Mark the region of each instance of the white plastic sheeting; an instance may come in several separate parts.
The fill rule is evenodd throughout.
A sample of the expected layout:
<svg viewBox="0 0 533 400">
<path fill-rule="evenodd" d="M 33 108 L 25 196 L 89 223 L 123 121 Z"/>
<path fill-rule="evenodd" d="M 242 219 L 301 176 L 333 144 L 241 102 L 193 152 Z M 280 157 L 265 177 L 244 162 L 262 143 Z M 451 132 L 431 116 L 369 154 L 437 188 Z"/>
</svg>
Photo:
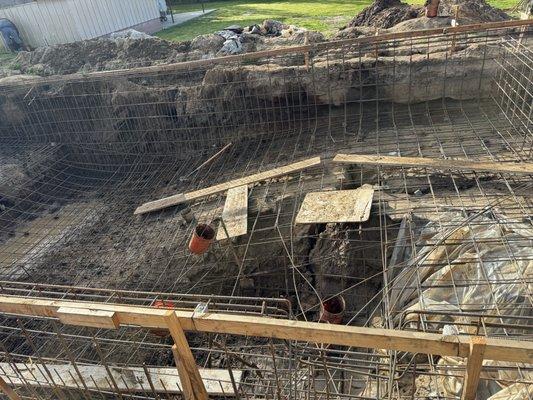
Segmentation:
<svg viewBox="0 0 533 400">
<path fill-rule="evenodd" d="M 533 316 L 532 296 L 533 290 L 532 278 L 533 274 L 533 230 L 531 224 L 512 221 L 504 216 L 487 213 L 465 218 L 463 214 L 450 212 L 442 215 L 439 221 L 431 221 L 423 229 L 416 244 L 417 254 L 392 281 L 391 302 L 396 310 L 405 312 L 405 319 L 398 318 L 398 324 L 416 326 L 418 315 L 408 311 L 438 311 L 438 315 L 423 315 L 426 326 L 441 330 L 444 317 L 448 324 L 457 324 L 455 330 L 463 333 L 476 334 L 478 317 L 455 315 L 463 313 L 481 313 L 494 316 L 484 318 L 484 322 L 489 325 L 481 334 L 505 336 L 507 332 L 504 327 L 489 327 L 490 323 L 511 324 L 516 322 L 507 316 Z M 481 383 L 477 395 L 478 399 L 494 400 L 509 399 L 515 400 L 530 399 L 533 393 L 533 378 L 532 365 L 520 366 L 485 360 Z M 438 363 L 449 373 L 438 379 L 437 392 L 433 395 L 459 396 L 462 391 L 464 359 L 443 356 Z M 512 328 L 512 335 L 523 333 L 517 328 Z M 439 324 L 432 326 L 431 322 L 439 320 Z M 462 323 L 471 324 L 465 327 Z"/>
</svg>

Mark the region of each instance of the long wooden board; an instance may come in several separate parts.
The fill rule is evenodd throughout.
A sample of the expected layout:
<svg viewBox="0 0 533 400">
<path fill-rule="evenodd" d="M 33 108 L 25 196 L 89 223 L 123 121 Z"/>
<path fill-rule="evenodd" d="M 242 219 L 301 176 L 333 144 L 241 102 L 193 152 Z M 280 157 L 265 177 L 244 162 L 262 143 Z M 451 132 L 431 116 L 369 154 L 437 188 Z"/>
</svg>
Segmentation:
<svg viewBox="0 0 533 400">
<path fill-rule="evenodd" d="M 222 219 L 226 228 L 228 236 L 222 225 L 219 225 L 216 240 L 222 240 L 247 234 L 248 220 L 248 185 L 243 185 L 228 190 L 224 208 L 222 214 Z"/>
<path fill-rule="evenodd" d="M 384 349 L 447 356 L 468 357 L 470 353 L 470 340 L 468 336 L 456 336 L 453 341 L 447 341 L 439 334 L 388 329 L 372 328 L 278 319 L 258 316 L 217 313 L 207 313 L 200 316 L 195 315 L 193 310 L 175 310 L 182 328 L 186 331 L 220 333 L 291 340 L 378 349 Z M 115 312 L 121 325 L 131 325 L 149 328 L 166 328 L 166 318 L 168 310 L 139 306 L 59 300 L 53 300 L 13 296 L 0 296 L 0 312 L 12 314 L 40 317 L 57 317 L 57 310 L 61 307 L 96 309 Z M 533 363 L 533 342 L 528 341 L 487 338 L 484 359 L 514 362 Z"/>
<path fill-rule="evenodd" d="M 238 186 L 242 186 L 296 172 L 314 166 L 319 165 L 321 161 L 320 156 L 312 158 L 269 170 L 259 173 L 236 179 L 223 183 L 202 189 L 186 193 L 180 193 L 169 197 L 146 203 L 137 208 L 134 213 L 135 215 L 147 213 L 156 211 L 183 203 L 229 190 Z"/>
<path fill-rule="evenodd" d="M 58 319 L 64 324 L 71 325 L 78 325 L 87 326 L 89 322 L 91 327 L 94 327 L 108 329 L 117 329 L 119 325 L 115 312 L 109 311 L 62 307 L 57 310 Z"/>
<path fill-rule="evenodd" d="M 314 192 L 306 194 L 295 221 L 296 224 L 326 223 L 362 222 L 369 220 L 370 211 L 374 192 L 372 185 L 363 185 L 362 187 L 352 190 Z"/>
<path fill-rule="evenodd" d="M 380 193 L 380 199 L 385 205 L 385 213 L 392 219 L 396 221 L 401 221 L 405 215 L 412 212 L 425 219 L 432 220 L 439 220 L 442 216 L 442 211 L 453 209 L 480 210 L 492 204 L 497 204 L 500 212 L 509 217 L 514 218 L 519 218 L 526 213 L 533 213 L 533 209 L 525 196 L 511 196 L 498 193 L 484 193 L 483 196 L 475 193 L 462 192 L 460 197 L 457 193 L 440 191 L 432 195 L 429 194 L 421 196 L 417 196 L 404 194 L 396 194 L 392 195 L 384 192 Z"/>
<path fill-rule="evenodd" d="M 447 170 L 461 170 L 485 172 L 517 174 L 524 174 L 526 175 L 533 174 L 533 163 L 519 162 L 521 163 L 503 162 L 477 161 L 471 161 L 460 159 L 439 159 L 420 157 L 408 157 L 386 156 L 347 154 L 337 154 L 332 161 L 339 163 L 370 165 L 382 165 L 387 166 L 410 167 L 427 168 Z"/>
<path fill-rule="evenodd" d="M 78 373 L 72 364 L 35 364 L 15 363 L 16 369 L 12 363 L 0 363 L 0 375 L 10 386 L 23 386 L 54 387 L 77 389 L 84 388 L 82 378 L 88 390 L 97 390 L 116 391 L 104 365 L 77 365 Z M 151 380 L 155 391 L 161 393 L 182 393 L 182 386 L 176 368 L 147 368 L 149 378 L 142 367 L 130 367 L 126 368 L 110 367 L 109 370 L 120 392 L 153 392 L 148 380 Z M 228 370 L 218 369 L 199 369 L 200 375 L 208 394 L 215 396 L 234 396 L 235 394 L 230 375 Z M 231 370 L 238 386 L 242 377 L 242 370 Z M 55 381 L 52 381 L 46 369 L 50 372 Z"/>
</svg>

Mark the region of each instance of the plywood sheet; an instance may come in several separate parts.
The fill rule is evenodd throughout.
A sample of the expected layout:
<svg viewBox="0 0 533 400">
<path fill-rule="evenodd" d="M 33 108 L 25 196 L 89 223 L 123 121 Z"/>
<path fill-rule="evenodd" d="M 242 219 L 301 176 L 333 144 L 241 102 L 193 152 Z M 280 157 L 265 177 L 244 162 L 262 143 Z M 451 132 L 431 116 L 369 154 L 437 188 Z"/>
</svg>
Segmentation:
<svg viewBox="0 0 533 400">
<path fill-rule="evenodd" d="M 259 173 L 236 179 L 223 183 L 202 189 L 186 193 L 181 193 L 168 197 L 143 204 L 136 209 L 134 213 L 136 215 L 156 211 L 183 203 L 200 198 L 226 191 L 232 188 L 270 179 L 306 169 L 320 164 L 321 161 L 320 156 L 308 159 Z"/>
<path fill-rule="evenodd" d="M 77 370 L 70 364 L 45 364 L 46 368 L 41 364 L 34 364 L 16 363 L 16 368 L 10 363 L 0 363 L 0 375 L 9 385 L 18 386 L 27 386 L 52 387 L 56 385 L 59 387 L 76 389 L 83 387 L 82 378 L 89 390 L 104 390 L 115 391 L 108 373 L 103 365 L 77 365 Z M 110 371 L 118 388 L 122 392 L 151 392 L 149 381 L 150 379 L 156 392 L 169 393 L 181 393 L 181 384 L 178 374 L 177 368 L 148 368 L 149 379 L 142 367 L 123 368 L 110 367 Z M 200 374 L 209 395 L 217 396 L 221 395 L 230 396 L 235 395 L 229 372 L 222 369 L 199 369 Z M 232 370 L 237 387 L 242 377 L 242 370 Z M 47 371 L 48 370 L 54 379 L 53 383 Z"/>
<path fill-rule="evenodd" d="M 247 231 L 248 203 L 248 185 L 243 185 L 228 190 L 225 205 L 222 214 L 222 219 L 225 225 L 230 238 L 245 235 Z M 222 240 L 228 238 L 221 224 L 218 229 L 216 240 Z"/>
<path fill-rule="evenodd" d="M 369 219 L 370 212 L 374 191 L 372 185 L 363 185 L 362 187 L 352 190 L 347 190 L 316 192 L 308 193 L 303 202 L 295 221 L 298 224 L 321 223 L 363 222 Z"/>
</svg>

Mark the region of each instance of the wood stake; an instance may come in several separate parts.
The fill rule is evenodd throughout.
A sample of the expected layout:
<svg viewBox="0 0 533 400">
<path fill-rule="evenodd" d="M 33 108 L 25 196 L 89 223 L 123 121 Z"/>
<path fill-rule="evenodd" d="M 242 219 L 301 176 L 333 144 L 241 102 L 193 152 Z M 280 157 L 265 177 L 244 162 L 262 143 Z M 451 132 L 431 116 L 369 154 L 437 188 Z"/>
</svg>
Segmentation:
<svg viewBox="0 0 533 400">
<path fill-rule="evenodd" d="M 308 52 L 304 53 L 304 56 L 306 71 L 309 71 L 310 63 L 310 54 L 311 53 Z M 304 45 L 307 46 L 309 45 L 309 31 L 305 31 L 304 36 Z"/>
<path fill-rule="evenodd" d="M 172 348 L 179 374 L 186 400 L 207 400 L 208 396 L 207 392 L 185 335 L 175 311 L 171 311 L 164 317 L 175 344 Z"/>
<path fill-rule="evenodd" d="M 486 338 L 479 336 L 472 338 L 470 345 L 470 354 L 468 357 L 467 361 L 462 393 L 461 400 L 475 400 L 481 372 L 484 354 L 486 346 Z"/>
<path fill-rule="evenodd" d="M 7 383 L 4 379 L 0 377 L 0 388 L 3 393 L 11 400 L 21 400 L 21 398 Z"/>
</svg>

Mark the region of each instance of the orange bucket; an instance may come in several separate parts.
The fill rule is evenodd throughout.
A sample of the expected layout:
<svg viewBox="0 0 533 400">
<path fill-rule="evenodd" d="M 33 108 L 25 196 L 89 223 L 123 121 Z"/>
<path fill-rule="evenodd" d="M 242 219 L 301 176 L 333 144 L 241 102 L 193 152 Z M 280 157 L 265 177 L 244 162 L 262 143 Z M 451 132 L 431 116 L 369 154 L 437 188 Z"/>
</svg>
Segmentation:
<svg viewBox="0 0 533 400">
<path fill-rule="evenodd" d="M 189 243 L 189 250 L 194 254 L 200 255 L 206 252 L 211 244 L 215 236 L 215 232 L 213 228 L 209 225 L 205 224 L 199 224 L 195 229 Z"/>
<path fill-rule="evenodd" d="M 319 322 L 324 322 L 334 324 L 341 324 L 344 314 L 346 305 L 343 297 L 339 295 L 331 298 L 325 301 L 321 305 Z"/>
</svg>

